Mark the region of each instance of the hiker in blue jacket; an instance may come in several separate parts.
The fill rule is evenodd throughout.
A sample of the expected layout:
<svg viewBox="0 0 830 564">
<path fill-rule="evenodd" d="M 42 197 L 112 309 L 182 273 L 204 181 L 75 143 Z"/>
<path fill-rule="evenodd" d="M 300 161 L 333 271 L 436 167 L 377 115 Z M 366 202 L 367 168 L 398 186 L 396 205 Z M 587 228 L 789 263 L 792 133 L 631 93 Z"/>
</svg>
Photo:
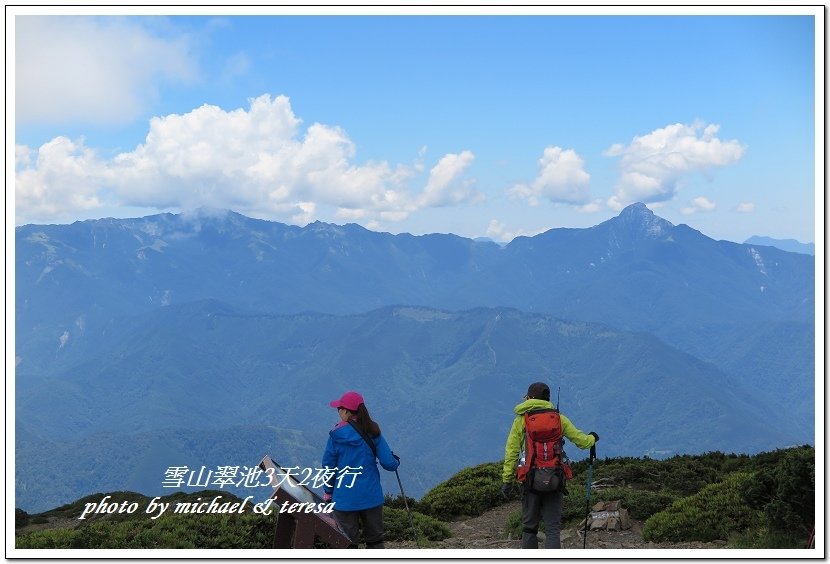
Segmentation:
<svg viewBox="0 0 830 564">
<path fill-rule="evenodd" d="M 337 408 L 341 421 L 331 430 L 322 461 L 322 466 L 334 472 L 324 487 L 324 501 L 334 501 L 334 515 L 338 523 L 351 541 L 349 548 L 357 548 L 359 540 L 359 531 L 362 526 L 367 548 L 384 548 L 383 506 L 384 496 L 376 460 L 388 471 L 395 471 L 399 465 L 399 459 L 391 450 L 383 436 L 377 423 L 372 420 L 360 394 L 350 390 L 340 398 L 331 402 L 329 406 Z"/>
</svg>

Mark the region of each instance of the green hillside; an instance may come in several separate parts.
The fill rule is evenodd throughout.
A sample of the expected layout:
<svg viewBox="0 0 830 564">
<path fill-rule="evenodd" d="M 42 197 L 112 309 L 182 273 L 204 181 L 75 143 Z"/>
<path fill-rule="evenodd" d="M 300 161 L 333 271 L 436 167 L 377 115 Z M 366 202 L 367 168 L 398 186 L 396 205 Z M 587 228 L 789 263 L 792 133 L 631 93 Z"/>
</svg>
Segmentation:
<svg viewBox="0 0 830 564">
<path fill-rule="evenodd" d="M 327 401 L 349 389 L 360 390 L 396 453 L 406 461 L 414 495 L 421 495 L 462 468 L 502 456 L 504 437 L 530 380 L 544 380 L 561 389 L 562 410 L 578 426 L 607 438 L 607 456 L 694 453 L 714 451 L 753 453 L 813 441 L 792 429 L 786 417 L 776 429 L 769 429 L 767 412 L 774 407 L 757 399 L 719 370 L 646 334 L 504 308 L 482 308 L 461 312 L 409 307 L 389 307 L 358 315 L 255 315 L 238 312 L 220 302 L 208 301 L 167 307 L 123 321 L 101 337 L 101 354 L 85 358 L 41 383 L 16 391 L 16 472 L 18 504 L 27 511 L 42 511 L 96 491 L 130 490 L 152 495 L 168 466 L 256 465 L 266 452 L 283 464 L 311 466 L 317 463 L 329 429 L 336 421 Z M 44 451 L 61 460 L 61 465 L 43 471 L 41 457 Z M 709 423 L 705 434 L 689 423 L 703 418 Z M 412 414 L 430 413 L 413 425 Z M 454 440 L 438 440 L 449 429 Z M 575 449 L 569 453 L 576 460 L 585 454 Z"/>
<path fill-rule="evenodd" d="M 633 518 L 644 522 L 643 539 L 668 542 L 726 540 L 728 548 L 802 548 L 813 527 L 815 515 L 815 452 L 813 447 L 801 446 L 748 456 L 713 452 L 698 456 L 682 455 L 663 460 L 645 458 L 607 458 L 594 461 L 592 501 L 620 500 Z M 226 492 L 206 491 L 168 495 L 157 501 L 170 503 L 212 499 L 221 495 L 221 502 L 241 504 L 243 512 L 206 515 L 166 513 L 152 520 L 146 511 L 151 498 L 130 492 L 113 492 L 106 501 L 126 508 L 135 507 L 134 512 L 96 514 L 87 504 L 99 502 L 106 494 L 95 494 L 46 512 L 30 515 L 19 509 L 16 514 L 16 549 L 75 548 L 147 549 L 154 548 L 238 549 L 263 549 L 271 547 L 275 515 L 265 516 L 252 512 L 253 502 L 244 506 L 241 499 Z M 463 516 L 477 515 L 507 502 L 500 492 L 501 461 L 469 467 L 427 492 L 420 500 L 407 500 L 423 547 L 430 547 L 450 534 L 447 521 Z M 584 519 L 588 462 L 574 463 L 575 478 L 569 483 L 563 514 L 563 527 Z M 384 513 L 388 540 L 412 540 L 412 528 L 401 498 L 388 497 Z M 505 537 L 519 526 L 518 516 L 511 516 L 505 523 Z M 86 511 L 86 518 L 78 519 Z"/>
</svg>

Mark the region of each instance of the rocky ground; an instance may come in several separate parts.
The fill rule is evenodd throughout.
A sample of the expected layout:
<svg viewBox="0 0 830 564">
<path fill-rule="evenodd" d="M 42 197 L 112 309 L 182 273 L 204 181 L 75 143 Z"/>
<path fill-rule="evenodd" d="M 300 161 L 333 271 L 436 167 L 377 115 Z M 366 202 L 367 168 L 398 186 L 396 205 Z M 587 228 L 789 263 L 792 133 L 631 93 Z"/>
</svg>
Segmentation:
<svg viewBox="0 0 830 564">
<path fill-rule="evenodd" d="M 454 521 L 448 524 L 454 535 L 429 548 L 440 549 L 520 549 L 520 539 L 506 538 L 505 525 L 509 516 L 520 511 L 520 501 L 515 501 L 490 510 L 481 516 Z M 647 542 L 642 539 L 642 523 L 632 520 L 632 528 L 621 531 L 589 531 L 585 548 L 593 549 L 725 549 L 725 542 L 704 543 L 700 542 L 668 543 L 659 543 Z M 561 530 L 562 549 L 583 549 L 583 540 L 582 531 L 574 527 Z M 387 548 L 417 548 L 414 542 L 386 542 Z M 544 535 L 540 533 L 540 546 L 544 545 Z"/>
</svg>

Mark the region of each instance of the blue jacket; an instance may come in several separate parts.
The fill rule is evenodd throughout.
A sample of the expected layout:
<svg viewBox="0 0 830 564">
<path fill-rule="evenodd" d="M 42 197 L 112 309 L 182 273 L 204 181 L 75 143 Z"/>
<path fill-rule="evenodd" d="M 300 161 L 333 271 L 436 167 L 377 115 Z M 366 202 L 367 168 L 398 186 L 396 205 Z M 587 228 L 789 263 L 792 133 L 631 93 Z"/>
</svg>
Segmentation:
<svg viewBox="0 0 830 564">
<path fill-rule="evenodd" d="M 335 509 L 342 511 L 357 511 L 376 507 L 383 504 L 384 498 L 376 459 L 369 446 L 355 428 L 347 422 L 341 422 L 330 431 L 328 441 L 322 459 L 322 466 L 333 470 L 334 474 L 324 487 L 324 492 L 332 494 Z M 373 438 L 377 453 L 377 460 L 385 470 L 395 471 L 400 463 L 394 458 L 391 449 L 381 434 Z"/>
</svg>

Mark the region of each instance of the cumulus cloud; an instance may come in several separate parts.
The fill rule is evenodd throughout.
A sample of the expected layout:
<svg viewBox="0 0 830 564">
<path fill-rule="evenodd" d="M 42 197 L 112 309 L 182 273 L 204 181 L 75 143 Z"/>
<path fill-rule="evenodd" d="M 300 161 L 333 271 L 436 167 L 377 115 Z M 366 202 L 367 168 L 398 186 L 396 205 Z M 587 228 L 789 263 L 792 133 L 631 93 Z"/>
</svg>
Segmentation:
<svg viewBox="0 0 830 564">
<path fill-rule="evenodd" d="M 545 231 L 545 229 L 537 230 L 539 231 L 528 232 L 522 229 L 515 230 L 511 230 L 502 222 L 496 219 L 491 219 L 486 230 L 486 235 L 496 241 L 505 242 L 510 242 L 515 238 L 521 236 L 534 236 Z"/>
<path fill-rule="evenodd" d="M 531 184 L 516 184 L 507 191 L 510 198 L 526 200 L 531 206 L 537 206 L 542 198 L 554 203 L 563 203 L 581 205 L 587 204 L 590 200 L 589 184 L 590 176 L 584 169 L 584 163 L 581 157 L 572 149 L 565 149 L 555 146 L 545 148 L 542 158 L 538 161 L 539 169 L 537 176 Z"/>
<path fill-rule="evenodd" d="M 178 82 L 194 79 L 196 72 L 187 36 L 178 32 L 175 37 L 165 38 L 147 27 L 142 19 L 124 18 L 97 18 L 70 16 L 15 16 L 15 117 L 18 122 L 49 121 L 55 123 L 77 121 L 111 124 L 130 122 L 147 109 L 146 105 L 158 98 L 158 85 L 164 81 Z"/>
<path fill-rule="evenodd" d="M 747 148 L 735 140 L 723 141 L 717 137 L 719 125 L 697 123 L 692 125 L 674 124 L 654 131 L 642 137 L 635 137 L 629 145 L 614 144 L 604 154 L 608 156 L 620 157 L 620 179 L 615 188 L 615 192 L 608 202 L 608 206 L 618 210 L 633 202 L 655 203 L 670 200 L 676 195 L 679 181 L 697 171 L 708 175 L 713 168 L 736 164 L 743 156 Z"/>
<path fill-rule="evenodd" d="M 688 206 L 685 207 L 680 210 L 685 216 L 699 212 L 710 212 L 715 210 L 716 204 L 705 197 L 701 196 L 693 199 Z"/>
<path fill-rule="evenodd" d="M 429 178 L 421 198 L 421 205 L 431 207 L 437 207 L 469 202 L 476 202 L 481 200 L 482 196 L 475 191 L 473 187 L 474 182 L 468 181 L 460 182 L 459 179 L 462 174 L 474 161 L 474 154 L 468 150 L 458 154 L 448 154 L 441 158 L 437 164 L 430 171 Z"/>
<path fill-rule="evenodd" d="M 101 206 L 105 195 L 111 205 L 164 209 L 189 209 L 199 207 L 228 208 L 262 217 L 305 223 L 314 219 L 321 206 L 333 208 L 338 217 L 368 221 L 398 221 L 423 208 L 479 201 L 481 197 L 473 188 L 473 181 L 462 177 L 475 158 L 469 151 L 446 155 L 433 167 L 422 193 L 414 193 L 407 184 L 422 170 L 422 164 L 390 166 L 387 162 L 354 163 L 356 147 L 343 128 L 315 123 L 304 130 L 287 97 L 264 95 L 251 100 L 249 108 L 229 111 L 207 104 L 186 113 L 153 118 L 143 145 L 104 161 L 81 143 L 60 137 L 36 150 L 23 146 L 17 147 L 16 208 L 18 216 L 46 217 L 60 207 L 62 212 Z"/>
<path fill-rule="evenodd" d="M 584 213 L 595 213 L 601 210 L 604 206 L 604 202 L 600 199 L 595 199 L 583 205 L 575 207 L 577 212 Z"/>
<path fill-rule="evenodd" d="M 512 240 L 514 235 L 512 233 L 508 233 L 505 224 L 493 218 L 489 223 L 485 234 L 492 239 L 504 242 Z"/>
<path fill-rule="evenodd" d="M 743 213 L 752 213 L 755 208 L 755 204 L 751 202 L 741 202 L 737 207 L 737 211 Z"/>
<path fill-rule="evenodd" d="M 96 209 L 104 204 L 98 192 L 104 187 L 105 163 L 99 159 L 94 151 L 84 146 L 82 141 L 74 142 L 64 137 L 58 137 L 42 146 L 36 153 L 26 146 L 16 145 L 15 162 L 16 176 L 15 183 L 16 209 L 26 210 L 26 215 L 41 217 L 50 217 L 59 216 L 65 209 L 80 210 Z"/>
</svg>

